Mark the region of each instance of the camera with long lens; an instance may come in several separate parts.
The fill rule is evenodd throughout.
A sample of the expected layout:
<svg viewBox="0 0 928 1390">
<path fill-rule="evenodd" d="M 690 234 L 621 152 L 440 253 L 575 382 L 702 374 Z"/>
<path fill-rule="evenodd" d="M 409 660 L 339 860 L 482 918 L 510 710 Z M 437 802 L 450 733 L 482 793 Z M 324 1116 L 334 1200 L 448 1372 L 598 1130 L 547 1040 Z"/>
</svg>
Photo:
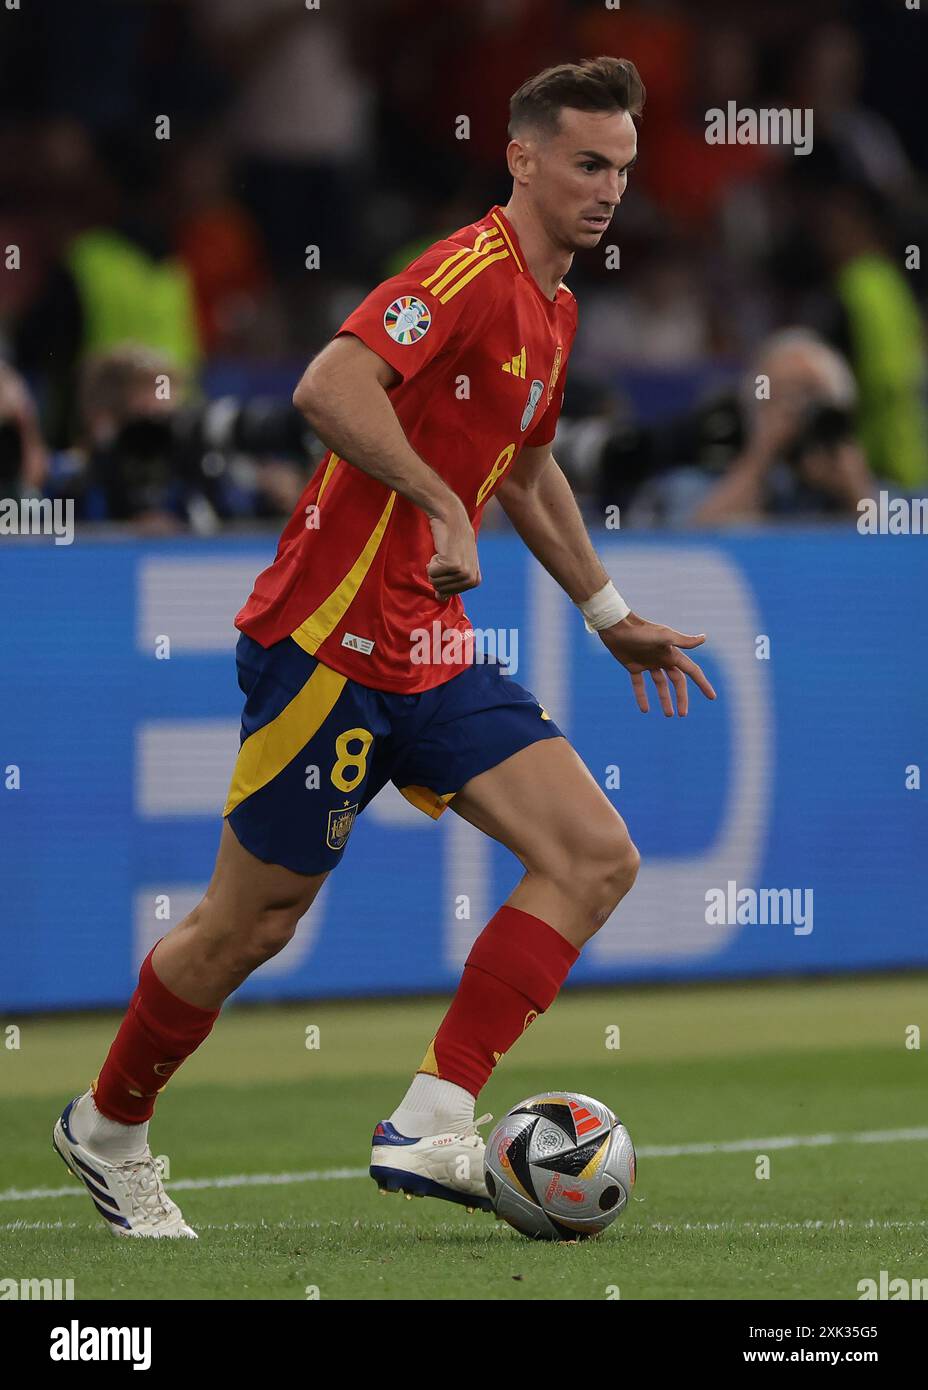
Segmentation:
<svg viewBox="0 0 928 1390">
<path fill-rule="evenodd" d="M 136 416 L 124 422 L 111 441 L 94 455 L 93 470 L 96 482 L 105 489 L 110 518 L 121 521 L 151 510 L 182 511 L 193 494 L 207 498 L 220 517 L 226 513 L 227 488 L 231 475 L 253 467 L 253 462 L 269 457 L 290 459 L 306 465 L 312 461 L 314 436 L 294 407 L 274 399 L 258 398 L 244 401 L 228 397 L 165 415 Z"/>
<path fill-rule="evenodd" d="M 794 468 L 799 467 L 806 455 L 820 449 L 832 450 L 853 439 L 855 426 L 854 413 L 846 408 L 814 400 L 807 406 L 800 429 L 792 443 L 784 453 L 784 460 Z"/>
<path fill-rule="evenodd" d="M 602 437 L 598 472 L 602 503 L 629 504 L 640 486 L 655 475 L 680 467 L 696 467 L 708 474 L 721 476 L 748 443 L 744 413 L 735 392 L 712 397 L 696 408 L 660 425 L 616 427 Z M 795 436 L 782 458 L 795 472 L 807 455 L 819 449 L 831 450 L 855 437 L 854 411 L 818 400 L 809 403 Z"/>
</svg>

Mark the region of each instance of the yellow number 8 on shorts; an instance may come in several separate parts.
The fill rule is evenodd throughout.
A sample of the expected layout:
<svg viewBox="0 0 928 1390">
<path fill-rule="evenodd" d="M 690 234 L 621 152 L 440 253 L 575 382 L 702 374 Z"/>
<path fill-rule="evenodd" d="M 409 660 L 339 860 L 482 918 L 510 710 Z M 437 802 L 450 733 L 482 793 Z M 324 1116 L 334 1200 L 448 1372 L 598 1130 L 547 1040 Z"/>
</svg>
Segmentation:
<svg viewBox="0 0 928 1390">
<path fill-rule="evenodd" d="M 358 727 L 345 731 L 336 738 L 335 745 L 337 759 L 330 773 L 332 784 L 341 791 L 350 792 L 363 781 L 367 770 L 367 758 L 374 736 L 368 729 Z M 360 751 L 352 753 L 349 748 L 349 743 L 361 743 Z M 346 775 L 348 769 L 355 769 L 350 775 Z"/>
</svg>

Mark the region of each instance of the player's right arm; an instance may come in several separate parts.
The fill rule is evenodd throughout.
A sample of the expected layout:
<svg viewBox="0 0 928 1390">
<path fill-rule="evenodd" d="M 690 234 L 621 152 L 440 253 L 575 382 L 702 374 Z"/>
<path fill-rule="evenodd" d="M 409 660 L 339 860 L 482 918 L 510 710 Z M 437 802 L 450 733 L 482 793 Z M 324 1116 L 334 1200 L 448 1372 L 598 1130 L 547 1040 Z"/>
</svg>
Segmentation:
<svg viewBox="0 0 928 1390">
<path fill-rule="evenodd" d="M 475 535 L 462 500 L 411 447 L 386 391 L 400 380 L 400 375 L 389 363 L 351 334 L 344 334 L 332 340 L 308 366 L 293 395 L 293 402 L 328 448 L 412 502 L 428 515 L 437 551 L 429 565 L 427 574 L 439 599 L 476 587 L 480 581 Z"/>
</svg>

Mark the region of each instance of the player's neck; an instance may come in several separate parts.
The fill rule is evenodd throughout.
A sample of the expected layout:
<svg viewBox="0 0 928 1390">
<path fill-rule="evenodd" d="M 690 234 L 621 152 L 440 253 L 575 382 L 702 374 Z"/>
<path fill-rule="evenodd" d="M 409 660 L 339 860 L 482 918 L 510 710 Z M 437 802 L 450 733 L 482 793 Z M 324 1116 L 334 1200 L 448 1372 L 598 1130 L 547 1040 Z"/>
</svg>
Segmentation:
<svg viewBox="0 0 928 1390">
<path fill-rule="evenodd" d="M 532 210 L 519 203 L 513 198 L 509 203 L 501 208 L 503 213 L 515 231 L 528 269 L 544 294 L 554 302 L 560 282 L 572 264 L 573 254 L 554 244 Z"/>
</svg>

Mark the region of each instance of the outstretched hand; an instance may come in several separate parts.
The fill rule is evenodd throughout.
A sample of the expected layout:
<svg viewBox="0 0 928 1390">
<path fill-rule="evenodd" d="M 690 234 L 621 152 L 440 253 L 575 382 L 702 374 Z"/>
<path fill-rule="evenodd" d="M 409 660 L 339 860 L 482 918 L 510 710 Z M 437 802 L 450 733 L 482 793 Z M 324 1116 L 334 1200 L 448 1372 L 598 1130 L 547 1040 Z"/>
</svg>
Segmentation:
<svg viewBox="0 0 928 1390">
<path fill-rule="evenodd" d="M 670 688 L 671 684 L 676 694 L 676 713 L 683 718 L 688 712 L 688 677 L 708 699 L 716 699 L 716 693 L 700 667 L 679 648 L 691 649 L 700 646 L 706 639 L 705 634 L 688 635 L 629 613 L 624 620 L 598 632 L 600 637 L 613 656 L 629 671 L 637 703 L 642 712 L 648 713 L 649 703 L 643 673 L 649 672 L 658 693 L 662 710 L 667 717 L 673 717 L 674 711 Z"/>
</svg>

